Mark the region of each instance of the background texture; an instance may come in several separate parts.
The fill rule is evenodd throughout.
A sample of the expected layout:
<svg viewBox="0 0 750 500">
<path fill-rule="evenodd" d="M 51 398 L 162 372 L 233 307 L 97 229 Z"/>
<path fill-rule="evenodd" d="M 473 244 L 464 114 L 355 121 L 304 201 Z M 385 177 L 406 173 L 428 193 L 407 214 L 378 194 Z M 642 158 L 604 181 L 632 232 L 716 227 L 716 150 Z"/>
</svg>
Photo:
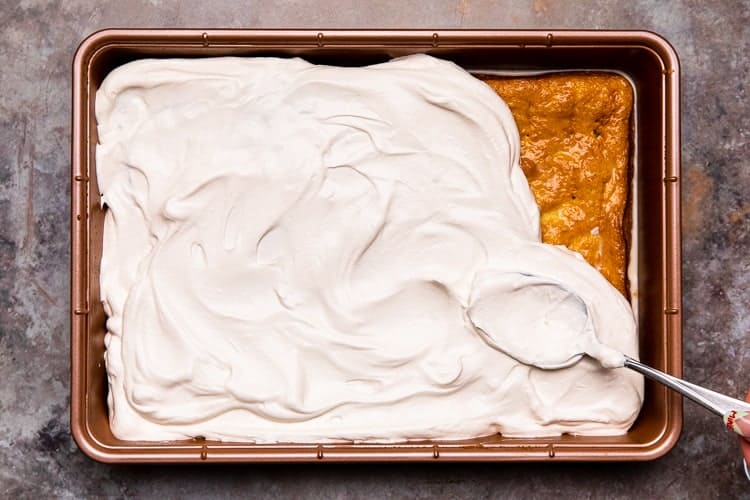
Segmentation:
<svg viewBox="0 0 750 500">
<path fill-rule="evenodd" d="M 79 41 L 91 32 L 104 27 L 271 27 L 583 28 L 646 29 L 661 33 L 675 45 L 682 62 L 684 314 L 685 378 L 738 397 L 750 386 L 750 132 L 749 97 L 750 3 L 646 0 L 525 1 L 453 0 L 373 2 L 279 0 L 275 2 L 121 0 L 114 2 L 21 0 L 0 3 L 0 365 L 0 497 L 334 497 L 540 497 L 556 495 L 583 498 L 663 497 L 750 498 L 750 485 L 742 473 L 738 447 L 716 417 L 690 403 L 685 403 L 685 426 L 679 445 L 666 457 L 650 464 L 591 464 L 291 466 L 115 467 L 94 463 L 77 451 L 68 430 L 69 186 L 71 60 Z"/>
</svg>

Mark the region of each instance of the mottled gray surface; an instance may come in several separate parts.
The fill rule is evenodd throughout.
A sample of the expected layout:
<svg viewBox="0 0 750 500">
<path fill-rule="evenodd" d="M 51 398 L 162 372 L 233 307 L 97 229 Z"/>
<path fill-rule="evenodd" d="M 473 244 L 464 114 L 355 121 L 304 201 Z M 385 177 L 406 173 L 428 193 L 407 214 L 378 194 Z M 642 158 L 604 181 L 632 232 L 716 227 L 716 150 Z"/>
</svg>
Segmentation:
<svg viewBox="0 0 750 500">
<path fill-rule="evenodd" d="M 658 0 L 552 2 L 467 0 L 418 2 L 368 2 L 355 9 L 346 2 L 279 1 L 274 3 L 219 1 L 92 1 L 4 1 L 0 7 L 0 265 L 0 497 L 169 496 L 448 497 L 536 496 L 750 498 L 750 483 L 741 476 L 738 448 L 714 416 L 687 403 L 683 437 L 670 455 L 653 463 L 604 465 L 510 465 L 304 466 L 114 467 L 94 463 L 79 453 L 68 431 L 69 161 L 71 60 L 78 42 L 87 34 L 102 27 L 571 27 L 651 29 L 668 37 L 681 56 L 683 72 L 683 166 L 685 329 L 685 376 L 691 380 L 737 396 L 750 384 L 750 164 L 750 124 L 747 77 L 750 70 L 750 3 L 738 1 L 714 2 L 709 9 L 702 1 L 665 2 Z"/>
</svg>

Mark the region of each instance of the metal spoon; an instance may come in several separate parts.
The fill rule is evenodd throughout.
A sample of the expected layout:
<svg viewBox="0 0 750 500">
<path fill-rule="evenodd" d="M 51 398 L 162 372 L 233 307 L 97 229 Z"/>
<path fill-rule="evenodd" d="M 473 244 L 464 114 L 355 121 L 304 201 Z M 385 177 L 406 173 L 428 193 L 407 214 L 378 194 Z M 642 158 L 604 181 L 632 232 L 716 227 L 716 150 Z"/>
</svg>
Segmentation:
<svg viewBox="0 0 750 500">
<path fill-rule="evenodd" d="M 640 373 L 648 378 L 661 383 L 702 406 L 722 418 L 727 428 L 746 438 L 750 438 L 750 403 L 742 401 L 688 382 L 655 369 L 625 355 L 625 362 L 624 366 Z"/>
<path fill-rule="evenodd" d="M 672 376 L 641 363 L 625 355 L 625 362 L 624 366 L 640 373 L 646 377 L 661 383 L 702 406 L 717 415 L 721 416 L 726 427 L 744 438 L 750 438 L 750 403 L 721 394 Z M 743 459 L 743 466 L 746 477 L 750 480 L 750 472 L 747 461 Z"/>
</svg>

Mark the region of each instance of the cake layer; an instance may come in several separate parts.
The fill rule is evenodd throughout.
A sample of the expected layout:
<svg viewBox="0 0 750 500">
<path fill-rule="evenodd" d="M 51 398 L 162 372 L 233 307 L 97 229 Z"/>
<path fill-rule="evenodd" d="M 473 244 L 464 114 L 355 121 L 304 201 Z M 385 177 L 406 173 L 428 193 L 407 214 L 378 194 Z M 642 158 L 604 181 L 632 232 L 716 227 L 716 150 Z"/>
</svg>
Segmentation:
<svg viewBox="0 0 750 500">
<path fill-rule="evenodd" d="M 521 142 L 521 165 L 541 212 L 542 242 L 563 245 L 579 253 L 608 279 L 623 295 L 628 296 L 626 278 L 627 261 L 626 210 L 629 189 L 630 127 L 633 97 L 630 83 L 621 75 L 597 73 L 559 73 L 532 77 L 501 77 L 482 75 L 482 79 L 502 97 L 510 108 L 519 130 Z"/>
</svg>

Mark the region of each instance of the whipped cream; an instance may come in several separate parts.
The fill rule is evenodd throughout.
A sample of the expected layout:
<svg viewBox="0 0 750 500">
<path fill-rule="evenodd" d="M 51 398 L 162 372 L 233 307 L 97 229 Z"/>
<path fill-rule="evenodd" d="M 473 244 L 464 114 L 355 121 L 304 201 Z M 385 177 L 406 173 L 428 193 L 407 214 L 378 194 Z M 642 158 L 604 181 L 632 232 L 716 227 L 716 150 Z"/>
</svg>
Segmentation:
<svg viewBox="0 0 750 500">
<path fill-rule="evenodd" d="M 96 96 L 99 143 L 96 150 L 97 177 L 106 211 L 101 269 L 101 298 L 108 316 L 105 342 L 111 429 L 116 437 L 129 440 L 165 440 L 201 436 L 211 439 L 263 442 L 391 441 L 470 438 L 499 432 L 507 436 L 612 435 L 625 433 L 636 417 L 644 394 L 640 375 L 625 369 L 606 369 L 589 355 L 564 370 L 540 370 L 574 347 L 614 366 L 612 352 L 637 356 L 637 335 L 632 313 L 625 299 L 575 252 L 541 243 L 538 209 L 519 164 L 519 136 L 508 107 L 490 88 L 453 64 L 420 54 L 362 68 L 316 66 L 299 59 L 243 58 L 141 60 L 118 67 L 107 76 Z"/>
<path fill-rule="evenodd" d="M 563 284 L 538 276 L 513 272 L 492 272 L 478 273 L 473 289 L 468 315 L 473 325 L 489 344 L 523 363 L 546 369 L 559 369 L 578 362 L 584 354 L 596 359 L 605 367 L 616 368 L 624 366 L 625 358 L 622 353 L 599 342 L 593 321 L 599 321 L 602 328 L 606 328 L 601 314 L 592 314 L 590 302 L 597 290 L 588 283 L 578 285 L 579 295 L 569 289 Z M 518 335 L 518 325 L 523 325 L 523 335 Z"/>
</svg>

